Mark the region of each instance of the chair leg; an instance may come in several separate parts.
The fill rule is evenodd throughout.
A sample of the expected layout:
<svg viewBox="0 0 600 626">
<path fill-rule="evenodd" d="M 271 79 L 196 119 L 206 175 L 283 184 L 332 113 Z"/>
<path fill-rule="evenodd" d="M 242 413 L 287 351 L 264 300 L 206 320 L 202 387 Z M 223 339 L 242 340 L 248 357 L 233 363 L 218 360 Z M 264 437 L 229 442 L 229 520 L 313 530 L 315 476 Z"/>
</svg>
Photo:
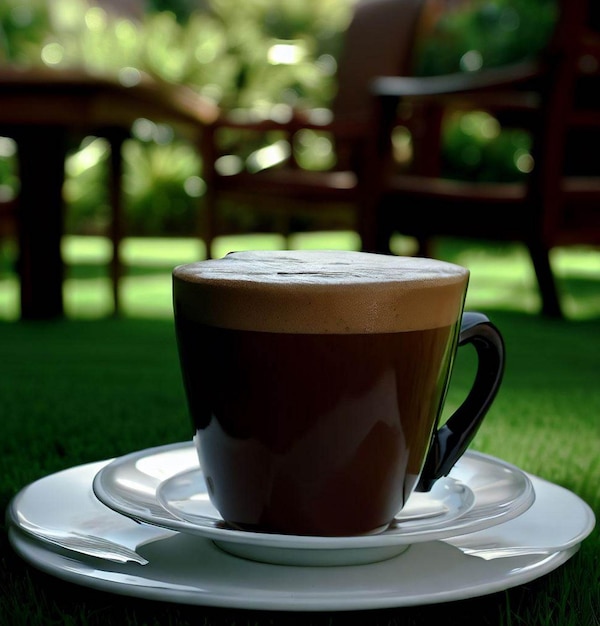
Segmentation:
<svg viewBox="0 0 600 626">
<path fill-rule="evenodd" d="M 542 315 L 549 318 L 564 318 L 554 275 L 550 264 L 548 248 L 540 242 L 533 242 L 528 245 L 542 299 Z"/>
<path fill-rule="evenodd" d="M 417 244 L 417 256 L 428 258 L 432 258 L 434 254 L 433 249 L 433 245 L 431 239 L 424 236 L 416 236 Z"/>
<path fill-rule="evenodd" d="M 216 234 L 216 222 L 217 202 L 215 190 L 209 187 L 204 197 L 204 211 L 199 214 L 199 238 L 204 240 L 205 246 L 205 253 L 206 259 L 213 259 L 212 250 L 213 244 Z"/>
<path fill-rule="evenodd" d="M 37 126 L 19 129 L 17 136 L 20 188 L 17 206 L 17 219 L 18 231 L 21 319 L 25 320 L 58 318 L 64 316 L 63 293 L 64 265 L 61 253 L 61 240 L 64 230 L 64 202 L 62 192 L 64 177 L 64 163 L 67 152 L 67 136 L 62 128 Z"/>
<path fill-rule="evenodd" d="M 363 214 L 359 213 L 359 222 L 358 226 L 362 244 L 362 250 L 368 252 L 373 252 L 383 254 L 392 254 L 390 242 L 394 229 L 390 221 L 388 208 L 384 202 L 379 203 L 371 201 L 373 203 L 365 205 L 368 208 L 361 208 Z"/>
<path fill-rule="evenodd" d="M 202 167 L 201 175 L 206 185 L 206 192 L 202 201 L 203 209 L 199 212 L 197 225 L 199 238 L 205 242 L 205 255 L 207 259 L 213 258 L 212 251 L 214 240 L 217 234 L 217 174 L 215 168 L 215 162 L 218 157 L 215 136 L 215 128 L 209 126 L 203 130 L 197 140 L 197 147 L 201 157 Z"/>
<path fill-rule="evenodd" d="M 112 256 L 110 268 L 110 272 L 112 287 L 114 314 L 118 315 L 120 311 L 120 282 L 123 271 L 120 253 L 120 246 L 123 235 L 122 169 L 123 171 L 122 148 L 126 136 L 123 132 L 116 131 L 108 134 L 110 145 L 109 195 L 112 212 L 110 235 L 112 246 Z"/>
<path fill-rule="evenodd" d="M 383 254 L 391 254 L 390 241 L 391 237 L 391 233 L 384 229 L 378 229 L 377 233 L 376 233 L 373 245 L 368 244 L 365 237 L 361 237 L 363 251 L 372 252 Z"/>
</svg>

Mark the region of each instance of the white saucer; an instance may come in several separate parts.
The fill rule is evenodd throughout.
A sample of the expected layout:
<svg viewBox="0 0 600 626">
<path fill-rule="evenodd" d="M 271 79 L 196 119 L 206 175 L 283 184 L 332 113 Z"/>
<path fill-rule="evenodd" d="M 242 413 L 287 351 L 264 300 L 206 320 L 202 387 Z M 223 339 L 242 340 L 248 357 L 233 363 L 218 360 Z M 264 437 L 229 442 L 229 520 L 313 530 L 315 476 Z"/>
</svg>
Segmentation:
<svg viewBox="0 0 600 626">
<path fill-rule="evenodd" d="M 486 559 L 468 555 L 453 545 L 454 539 L 414 544 L 404 555 L 375 564 L 333 568 L 274 566 L 235 557 L 222 551 L 210 541 L 185 533 L 174 533 L 156 526 L 140 524 L 105 507 L 94 496 L 91 486 L 93 478 L 108 462 L 99 462 L 69 469 L 32 483 L 14 497 L 7 511 L 10 542 L 18 554 L 35 567 L 67 581 L 104 591 L 153 600 L 232 608 L 296 611 L 334 611 L 399 607 L 438 603 L 481 596 L 526 583 L 555 569 L 570 558 L 595 525 L 592 510 L 579 497 L 563 488 L 535 477 L 530 478 L 538 497 L 528 511 L 510 521 L 457 539 L 464 544 L 466 536 L 471 550 L 480 545 L 487 553 Z M 31 525 L 57 532 L 73 531 L 126 545 L 149 561 L 147 565 L 132 563 L 121 564 L 68 551 L 32 538 L 23 531 L 22 519 Z M 519 556 L 506 556 L 502 549 L 516 544 L 523 553 Z M 489 545 L 496 547 L 496 558 L 489 558 Z"/>
<path fill-rule="evenodd" d="M 531 482 L 524 472 L 504 461 L 474 452 L 467 452 L 444 481 L 430 494 L 418 494 L 414 504 L 407 503 L 407 508 L 388 529 L 378 534 L 347 537 L 308 537 L 240 531 L 227 526 L 205 497 L 194 506 L 177 499 L 178 489 L 185 487 L 188 499 L 197 488 L 201 496 L 206 490 L 202 483 L 196 450 L 192 441 L 138 452 L 118 458 L 100 471 L 93 481 L 94 492 L 101 502 L 118 512 L 143 522 L 212 539 L 222 548 L 236 555 L 273 564 L 316 565 L 344 565 L 374 562 L 397 556 L 410 545 L 480 530 L 508 520 L 522 513 L 532 505 L 535 495 Z M 429 505 L 438 514 L 422 519 L 410 519 L 411 511 L 416 514 Z M 157 494 L 160 484 L 164 484 L 161 503 Z M 193 485 L 187 484 L 189 476 L 195 480 Z"/>
<path fill-rule="evenodd" d="M 336 548 L 337 538 L 289 536 L 240 531 L 224 525 L 222 518 L 210 501 L 203 473 L 199 467 L 178 474 L 160 483 L 156 492 L 158 500 L 167 511 L 189 525 L 185 531 L 203 537 L 212 539 L 218 546 L 234 555 L 272 564 L 327 566 L 369 563 L 397 556 L 410 546 L 414 532 L 419 532 L 419 540 L 429 535 L 425 531 L 436 530 L 472 510 L 475 500 L 473 492 L 466 486 L 451 478 L 439 479 L 430 492 L 411 495 L 408 503 L 396 517 L 392 525 L 381 534 L 386 536 L 385 541 L 373 541 L 374 535 L 355 536 L 343 541 L 345 549 Z M 174 528 L 170 522 L 159 524 L 168 528 Z M 394 536 L 394 542 L 390 546 L 388 536 Z"/>
</svg>

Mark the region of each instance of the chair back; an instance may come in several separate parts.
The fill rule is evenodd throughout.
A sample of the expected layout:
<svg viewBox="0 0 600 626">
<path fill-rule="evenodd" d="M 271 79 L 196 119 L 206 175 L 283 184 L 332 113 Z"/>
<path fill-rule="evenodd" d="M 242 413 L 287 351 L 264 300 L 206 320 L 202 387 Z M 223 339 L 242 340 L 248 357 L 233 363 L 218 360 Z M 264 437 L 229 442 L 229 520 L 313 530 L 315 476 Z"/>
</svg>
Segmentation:
<svg viewBox="0 0 600 626">
<path fill-rule="evenodd" d="M 541 113 L 533 130 L 533 154 L 535 165 L 530 177 L 529 191 L 531 203 L 542 211 L 541 221 L 542 235 L 551 246 L 595 240 L 600 244 L 600 160 L 597 155 L 600 138 L 600 5 L 597 0 L 561 0 L 555 33 L 542 59 L 546 69 L 540 92 Z"/>
<path fill-rule="evenodd" d="M 411 75 L 415 37 L 425 0 L 358 0 L 350 23 L 345 35 L 343 49 L 338 62 L 337 80 L 338 86 L 337 93 L 331 108 L 336 120 L 368 121 L 372 113 L 372 97 L 370 91 L 370 83 L 375 77 L 387 75 Z"/>
</svg>

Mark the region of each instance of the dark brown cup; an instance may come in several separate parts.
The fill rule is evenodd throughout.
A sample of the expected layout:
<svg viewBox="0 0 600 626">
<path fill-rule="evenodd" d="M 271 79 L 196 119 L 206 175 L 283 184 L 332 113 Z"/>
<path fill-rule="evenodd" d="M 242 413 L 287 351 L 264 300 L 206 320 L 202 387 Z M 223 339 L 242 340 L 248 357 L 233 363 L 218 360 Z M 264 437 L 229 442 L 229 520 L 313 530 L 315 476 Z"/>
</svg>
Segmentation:
<svg viewBox="0 0 600 626">
<path fill-rule="evenodd" d="M 428 259 L 336 251 L 259 251 L 232 253 L 226 257 L 177 267 L 173 273 L 174 312 L 182 375 L 200 461 L 212 502 L 229 525 L 246 530 L 299 535 L 343 536 L 377 532 L 388 526 L 415 489 L 426 490 L 450 471 L 471 442 L 501 383 L 505 351 L 500 333 L 482 313 L 462 313 L 470 273 L 463 267 Z M 474 344 L 479 360 L 476 378 L 467 399 L 442 427 L 439 422 L 458 344 Z"/>
</svg>

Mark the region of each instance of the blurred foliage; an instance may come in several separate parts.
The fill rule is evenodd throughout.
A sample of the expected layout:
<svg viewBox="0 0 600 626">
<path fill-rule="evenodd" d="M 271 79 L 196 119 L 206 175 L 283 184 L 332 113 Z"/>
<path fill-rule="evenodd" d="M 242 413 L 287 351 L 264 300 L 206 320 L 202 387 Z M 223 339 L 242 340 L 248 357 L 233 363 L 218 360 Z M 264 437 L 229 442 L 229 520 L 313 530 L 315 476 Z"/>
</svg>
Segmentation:
<svg viewBox="0 0 600 626">
<path fill-rule="evenodd" d="M 557 7 L 556 0 L 479 0 L 472 2 L 452 3 L 446 0 L 428 0 L 429 7 L 423 27 L 417 57 L 417 74 L 428 75 L 477 70 L 483 67 L 496 67 L 516 62 L 535 55 L 544 47 L 552 31 L 555 22 Z"/>
<path fill-rule="evenodd" d="M 416 56 L 415 74 L 434 75 L 457 72 L 465 72 L 511 64 L 536 55 L 548 41 L 555 23 L 557 8 L 556 0 L 480 0 L 473 2 L 452 3 L 445 0 L 429 0 Z M 502 130 L 491 116 L 481 112 L 473 112 L 460 115 L 455 115 L 446 121 L 443 151 L 444 175 L 452 178 L 487 181 L 515 181 L 528 174 L 532 167 L 529 135 L 525 130 L 511 129 Z"/>
<path fill-rule="evenodd" d="M 532 158 L 530 154 L 530 137 L 526 131 L 518 129 L 502 130 L 497 121 L 492 115 L 482 111 L 474 111 L 466 113 L 452 115 L 446 122 L 442 158 L 445 177 L 467 180 L 506 182 L 516 181 L 529 173 L 532 167 Z"/>
<path fill-rule="evenodd" d="M 86 0 L 1 0 L 0 5 L 0 63 L 57 67 L 84 66 L 92 72 L 116 72 L 133 66 L 169 82 L 186 84 L 227 108 L 241 107 L 268 110 L 274 106 L 327 107 L 335 92 L 335 63 L 355 0 L 148 0 L 142 20 L 113 15 L 101 8 L 101 0 L 88 4 Z M 416 62 L 416 73 L 425 74 L 466 71 L 509 63 L 535 53 L 544 44 L 554 22 L 555 0 L 429 0 Z M 199 158 L 192 147 L 181 142 L 169 129 L 141 119 L 124 150 L 127 172 L 125 183 L 128 231 L 142 234 L 195 233 L 204 186 Z M 448 176 L 510 180 L 527 172 L 528 135 L 500 132 L 485 113 L 472 113 L 465 118 L 450 118 L 446 131 L 445 150 Z M 94 231 L 104 227 L 109 214 L 106 204 L 104 180 L 108 148 L 101 139 L 87 138 L 75 148 L 67 163 L 66 197 L 69 203 L 68 228 L 72 231 Z M 307 132 L 296 146 L 300 162 L 316 168 L 330 164 L 331 151 L 326 139 Z M 0 153 L 0 189 L 16 189 L 12 154 Z M 247 144 L 247 156 L 254 158 L 263 145 Z M 273 151 L 279 150 L 278 136 L 268 138 Z M 224 137 L 225 142 L 236 143 L 236 137 Z"/>
<path fill-rule="evenodd" d="M 40 58 L 40 46 L 51 29 L 49 14 L 45 0 L 1 0 L 0 5 L 0 62 L 26 63 L 31 59 Z"/>
</svg>

